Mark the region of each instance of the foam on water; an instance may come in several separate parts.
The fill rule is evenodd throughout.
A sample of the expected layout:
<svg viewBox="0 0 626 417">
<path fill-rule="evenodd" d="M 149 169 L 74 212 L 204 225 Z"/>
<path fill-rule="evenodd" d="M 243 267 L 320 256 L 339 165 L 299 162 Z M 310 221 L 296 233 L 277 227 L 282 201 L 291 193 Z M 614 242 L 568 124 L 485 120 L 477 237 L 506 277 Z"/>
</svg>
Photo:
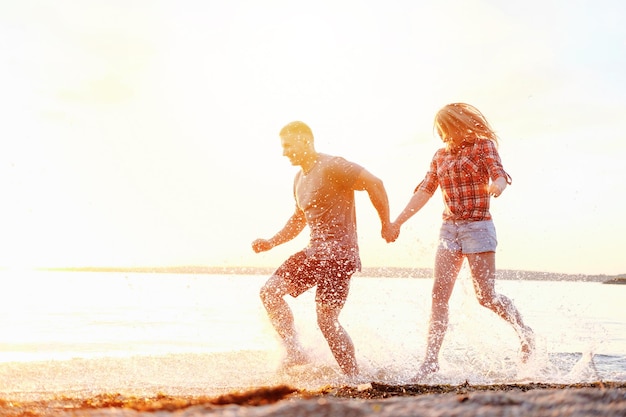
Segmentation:
<svg viewBox="0 0 626 417">
<path fill-rule="evenodd" d="M 390 384 L 406 384 L 416 370 L 416 364 L 401 365 L 395 361 L 380 365 L 361 360 L 362 375 L 355 379 L 345 377 L 334 363 L 317 357 L 311 364 L 283 370 L 279 369 L 280 358 L 275 351 L 234 351 L 230 352 L 203 354 L 173 354 L 162 356 L 107 357 L 58 361 L 4 363 L 0 366 L 1 396 L 21 400 L 59 396 L 90 396 L 106 392 L 118 392 L 126 395 L 147 396 L 163 393 L 174 395 L 217 395 L 228 392 L 262 386 L 285 384 L 299 388 L 315 390 L 327 386 L 356 385 L 372 381 Z M 456 361 L 450 356 L 442 364 L 442 371 L 422 382 L 426 384 L 485 384 L 534 382 L 557 383 L 570 383 L 626 380 L 626 358 L 594 356 L 592 364 L 590 355 L 570 354 L 550 354 L 547 363 L 542 359 L 525 367 L 508 358 L 495 366 L 488 367 L 485 361 Z M 610 371 L 620 367 L 622 372 Z"/>
</svg>

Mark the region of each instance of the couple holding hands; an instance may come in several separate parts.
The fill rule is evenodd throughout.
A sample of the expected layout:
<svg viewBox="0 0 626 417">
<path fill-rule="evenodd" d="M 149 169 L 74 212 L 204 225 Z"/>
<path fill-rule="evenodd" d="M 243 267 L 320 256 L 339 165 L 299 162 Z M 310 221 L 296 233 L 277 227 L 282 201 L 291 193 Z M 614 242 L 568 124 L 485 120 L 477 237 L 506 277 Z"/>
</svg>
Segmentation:
<svg viewBox="0 0 626 417">
<path fill-rule="evenodd" d="M 388 198 L 382 181 L 361 166 L 340 157 L 316 152 L 312 130 L 300 120 L 287 124 L 279 133 L 283 153 L 293 165 L 301 168 L 295 176 L 293 188 L 295 210 L 282 229 L 269 239 L 257 239 L 251 244 L 254 252 L 262 252 L 293 239 L 308 225 L 310 232 L 310 242 L 304 249 L 289 257 L 271 276 L 260 291 L 261 300 L 286 350 L 285 366 L 308 363 L 308 358 L 297 337 L 292 312 L 283 297 L 288 294 L 295 297 L 315 286 L 317 323 L 342 371 L 349 376 L 357 376 L 359 371 L 353 343 L 338 318 L 347 298 L 351 276 L 361 268 L 357 237 L 354 191 L 366 191 L 381 220 L 383 237 L 388 243 L 397 240 L 402 225 L 422 208 L 440 186 L 445 206 L 435 261 L 431 311 L 425 357 L 414 379 L 417 383 L 428 375 L 439 370 L 438 356 L 448 326 L 448 303 L 463 262 L 467 257 L 477 298 L 481 305 L 490 309 L 512 325 L 520 338 L 522 361 L 526 362 L 534 349 L 534 335 L 532 329 L 524 324 L 521 315 L 509 298 L 495 291 L 495 268 L 496 232 L 489 210 L 490 198 L 500 196 L 512 179 L 504 170 L 497 149 L 497 136 L 479 109 L 464 103 L 453 103 L 443 107 L 435 116 L 434 127 L 444 144 L 434 155 L 424 179 L 420 182 L 406 206 L 394 222 L 390 221 Z"/>
</svg>

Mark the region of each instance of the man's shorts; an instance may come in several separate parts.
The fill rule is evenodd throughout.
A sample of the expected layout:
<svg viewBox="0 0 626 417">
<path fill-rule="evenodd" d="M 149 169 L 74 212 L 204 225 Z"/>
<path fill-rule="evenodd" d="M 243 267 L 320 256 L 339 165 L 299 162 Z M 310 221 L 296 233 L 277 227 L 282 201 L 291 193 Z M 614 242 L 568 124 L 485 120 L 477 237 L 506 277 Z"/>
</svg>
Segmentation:
<svg viewBox="0 0 626 417">
<path fill-rule="evenodd" d="M 288 293 L 293 297 L 297 297 L 312 287 L 317 285 L 315 301 L 325 305 L 332 305 L 340 308 L 344 305 L 348 295 L 351 276 L 357 269 L 355 262 L 351 260 L 339 259 L 323 260 L 307 257 L 303 250 L 289 257 L 273 274 L 282 277 L 288 285 Z"/>
<path fill-rule="evenodd" d="M 442 249 L 468 254 L 488 252 L 495 252 L 497 244 L 497 239 L 495 227 L 492 220 L 487 220 L 483 221 L 444 221 L 440 229 L 439 248 Z"/>
</svg>

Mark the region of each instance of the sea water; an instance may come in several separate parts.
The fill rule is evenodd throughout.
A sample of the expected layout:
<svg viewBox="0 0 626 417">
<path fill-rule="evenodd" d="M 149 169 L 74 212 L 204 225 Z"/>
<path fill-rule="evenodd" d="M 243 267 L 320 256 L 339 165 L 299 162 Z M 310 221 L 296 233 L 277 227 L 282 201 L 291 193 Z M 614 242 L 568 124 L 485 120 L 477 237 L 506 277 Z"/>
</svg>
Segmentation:
<svg viewBox="0 0 626 417">
<path fill-rule="evenodd" d="M 313 290 L 295 299 L 286 297 L 293 310 L 299 335 L 311 358 L 311 365 L 280 370 L 282 350 L 257 293 L 267 277 L 254 275 L 207 275 L 151 273 L 4 271 L 0 275 L 2 290 L 0 309 L 0 393 L 5 396 L 111 392 L 194 394 L 207 395 L 235 389 L 284 383 L 311 390 L 322 386 L 373 381 L 394 384 L 408 383 L 417 370 L 424 353 L 430 306 L 432 279 L 354 276 L 349 297 L 340 319 L 354 342 L 361 373 L 358 381 L 343 377 L 316 325 Z M 626 286 L 601 284 L 597 282 L 497 281 L 496 289 L 511 298 L 537 336 L 536 353 L 527 364 L 520 361 L 518 339 L 512 327 L 477 302 L 468 272 L 461 272 L 450 301 L 450 324 L 440 355 L 441 370 L 422 383 L 475 384 L 540 382 L 567 383 L 598 381 L 626 381 Z"/>
</svg>

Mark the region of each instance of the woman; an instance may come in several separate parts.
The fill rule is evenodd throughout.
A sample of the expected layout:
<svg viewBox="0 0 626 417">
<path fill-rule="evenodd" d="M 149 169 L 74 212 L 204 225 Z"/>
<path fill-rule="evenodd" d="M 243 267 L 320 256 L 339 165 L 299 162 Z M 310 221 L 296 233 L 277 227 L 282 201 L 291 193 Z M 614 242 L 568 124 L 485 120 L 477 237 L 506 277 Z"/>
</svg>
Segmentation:
<svg viewBox="0 0 626 417">
<path fill-rule="evenodd" d="M 521 316 L 510 299 L 495 292 L 495 266 L 496 232 L 489 210 L 490 196 L 499 197 L 512 179 L 503 169 L 497 149 L 498 138 L 480 111 L 473 106 L 463 103 L 454 103 L 445 106 L 436 115 L 434 125 L 445 146 L 436 152 L 424 180 L 419 184 L 407 205 L 390 227 L 385 237 L 388 243 L 397 239 L 402 225 L 425 205 L 437 188 L 441 187 L 445 207 L 434 269 L 434 283 L 432 295 L 432 305 L 425 358 L 415 378 L 417 382 L 426 376 L 439 370 L 438 356 L 448 324 L 448 303 L 456 280 L 465 258 L 467 258 L 478 301 L 483 306 L 489 308 L 513 326 L 521 340 L 522 361 L 527 361 L 534 348 L 534 337 L 532 329 L 524 324 Z"/>
</svg>

